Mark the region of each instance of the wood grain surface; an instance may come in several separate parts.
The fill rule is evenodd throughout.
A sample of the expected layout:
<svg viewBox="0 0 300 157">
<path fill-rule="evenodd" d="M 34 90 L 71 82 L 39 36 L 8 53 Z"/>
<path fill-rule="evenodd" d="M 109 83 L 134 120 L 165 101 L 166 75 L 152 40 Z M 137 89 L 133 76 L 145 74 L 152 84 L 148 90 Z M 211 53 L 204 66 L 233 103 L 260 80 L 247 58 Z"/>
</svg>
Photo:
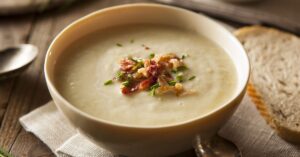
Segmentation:
<svg viewBox="0 0 300 157">
<path fill-rule="evenodd" d="M 1 0 L 0 3 L 0 15 L 12 15 L 22 14 L 30 12 L 41 12 L 54 8 L 58 8 L 67 6 L 74 2 L 79 1 L 77 0 Z"/>
<path fill-rule="evenodd" d="M 13 45 L 24 43 L 28 43 L 36 45 L 39 49 L 39 54 L 37 58 L 27 70 L 18 77 L 6 80 L 0 82 L 0 147 L 8 151 L 15 157 L 50 157 L 55 155 L 49 150 L 49 148 L 33 135 L 24 131 L 18 121 L 19 117 L 44 104 L 51 99 L 46 86 L 43 71 L 43 65 L 46 51 L 51 41 L 62 29 L 73 21 L 96 10 L 106 7 L 132 2 L 136 2 L 136 0 L 103 0 L 99 1 L 86 1 L 83 3 L 78 3 L 70 7 L 63 10 L 54 10 L 41 14 L 30 14 L 14 16 L 0 17 L 0 49 Z M 194 156 L 193 150 L 176 156 Z"/>
<path fill-rule="evenodd" d="M 204 12 L 210 15 L 216 16 L 225 19 L 233 21 L 240 23 L 249 24 L 262 24 L 280 28 L 291 32 L 300 35 L 300 16 L 299 18 L 300 10 L 300 0 L 259 0 L 254 2 L 242 3 L 225 2 L 224 0 L 162 0 L 155 0 L 159 2 L 180 6 L 187 8 Z"/>
</svg>

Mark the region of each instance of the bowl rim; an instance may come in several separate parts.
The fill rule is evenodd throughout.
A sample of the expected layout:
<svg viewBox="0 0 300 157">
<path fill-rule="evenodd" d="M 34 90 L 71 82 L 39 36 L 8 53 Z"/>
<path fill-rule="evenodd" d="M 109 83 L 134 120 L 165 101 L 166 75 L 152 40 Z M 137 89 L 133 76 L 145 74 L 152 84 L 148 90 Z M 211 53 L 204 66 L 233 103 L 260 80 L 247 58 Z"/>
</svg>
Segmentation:
<svg viewBox="0 0 300 157">
<path fill-rule="evenodd" d="M 45 79 L 50 92 L 52 90 L 56 94 L 55 96 L 61 101 L 70 109 L 77 114 L 91 121 L 115 127 L 129 128 L 134 129 L 159 129 L 176 127 L 192 123 L 201 119 L 208 117 L 213 114 L 216 113 L 232 103 L 243 94 L 247 86 L 249 80 L 250 72 L 250 64 L 248 56 L 243 47 L 233 34 L 232 34 L 226 29 L 221 25 L 210 18 L 200 13 L 196 13 L 192 11 L 177 7 L 162 4 L 152 3 L 135 3 L 131 4 L 125 4 L 106 8 L 93 12 L 78 19 L 74 21 L 63 29 L 53 40 L 47 50 L 44 66 Z M 50 78 L 48 72 L 48 57 L 50 56 L 51 52 L 53 46 L 60 37 L 64 35 L 64 32 L 75 25 L 79 24 L 81 22 L 104 12 L 126 8 L 130 8 L 131 7 L 155 7 L 167 9 L 171 9 L 179 12 L 183 12 L 196 15 L 206 20 L 211 22 L 224 32 L 227 33 L 228 37 L 235 42 L 242 52 L 244 57 L 247 62 L 243 69 L 246 70 L 246 78 L 244 82 L 241 82 L 241 87 L 237 89 L 237 91 L 232 97 L 232 98 L 225 102 L 221 105 L 211 111 L 199 116 L 183 121 L 171 124 L 157 125 L 153 126 L 149 125 L 130 125 L 114 122 L 96 117 L 89 114 L 81 110 L 73 105 L 62 96 L 55 87 L 54 84 Z M 59 110 L 61 110 L 59 105 L 56 104 Z"/>
</svg>

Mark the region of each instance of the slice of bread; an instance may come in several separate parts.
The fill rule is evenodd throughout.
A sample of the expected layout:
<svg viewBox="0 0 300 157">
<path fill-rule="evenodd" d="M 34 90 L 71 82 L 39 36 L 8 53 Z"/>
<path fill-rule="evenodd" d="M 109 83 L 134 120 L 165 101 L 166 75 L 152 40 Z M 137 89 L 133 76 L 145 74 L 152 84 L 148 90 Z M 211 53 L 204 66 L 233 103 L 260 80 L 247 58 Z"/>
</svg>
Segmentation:
<svg viewBox="0 0 300 157">
<path fill-rule="evenodd" d="M 261 114 L 271 126 L 271 127 L 275 129 L 281 137 L 288 141 L 300 144 L 300 38 L 294 35 L 271 28 L 259 26 L 248 26 L 235 31 L 235 34 L 244 47 L 249 57 L 252 69 L 249 84 L 247 91 Z"/>
</svg>

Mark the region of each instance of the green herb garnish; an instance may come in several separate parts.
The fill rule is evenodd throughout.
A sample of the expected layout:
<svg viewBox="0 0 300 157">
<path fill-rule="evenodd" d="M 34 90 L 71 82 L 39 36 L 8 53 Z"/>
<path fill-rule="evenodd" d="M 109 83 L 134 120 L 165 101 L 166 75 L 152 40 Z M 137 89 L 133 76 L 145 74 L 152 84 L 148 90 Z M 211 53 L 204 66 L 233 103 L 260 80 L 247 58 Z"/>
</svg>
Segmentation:
<svg viewBox="0 0 300 157">
<path fill-rule="evenodd" d="M 179 71 L 172 69 L 171 72 L 175 74 Z"/>
<path fill-rule="evenodd" d="M 129 57 L 130 60 L 136 63 L 140 62 L 139 61 L 137 58 Z"/>
<path fill-rule="evenodd" d="M 187 54 L 183 54 L 185 55 L 182 55 L 181 59 L 184 59 L 189 56 Z"/>
<path fill-rule="evenodd" d="M 178 83 L 174 80 L 170 81 L 167 83 L 171 86 L 175 86 L 176 83 Z"/>
<path fill-rule="evenodd" d="M 136 59 L 132 59 L 132 61 L 134 61 L 136 63 L 132 68 L 133 71 L 135 71 L 140 68 L 144 67 L 144 62 L 141 60 Z"/>
<path fill-rule="evenodd" d="M 191 80 L 195 79 L 196 76 L 192 76 L 187 80 Z"/>
<path fill-rule="evenodd" d="M 136 65 L 137 68 L 141 68 L 144 67 L 144 62 L 143 61 L 139 61 Z"/>
<path fill-rule="evenodd" d="M 155 96 L 155 90 L 160 87 L 158 83 L 155 84 L 150 87 L 150 94 L 151 96 Z"/>
<path fill-rule="evenodd" d="M 122 82 L 122 85 L 126 87 L 128 87 L 130 84 L 129 80 Z"/>
<path fill-rule="evenodd" d="M 131 74 L 127 74 L 126 77 L 127 75 L 126 80 L 128 81 L 132 81 L 133 79 L 133 75 Z"/>
<path fill-rule="evenodd" d="M 120 71 L 118 71 L 116 75 L 116 79 L 119 80 L 123 80 L 124 78 L 125 73 Z"/>
<path fill-rule="evenodd" d="M 152 89 L 151 91 L 150 89 L 150 94 L 151 96 L 155 96 L 155 90 L 157 89 Z"/>
<path fill-rule="evenodd" d="M 158 83 L 155 84 L 150 87 L 150 91 L 152 89 L 156 89 L 156 88 L 160 87 Z"/>
<path fill-rule="evenodd" d="M 179 82 L 183 82 L 184 81 L 183 74 L 181 73 L 177 75 L 176 76 L 176 80 Z"/>
<path fill-rule="evenodd" d="M 119 43 L 117 43 L 115 44 L 119 47 L 122 47 L 123 45 Z"/>
<path fill-rule="evenodd" d="M 154 58 L 155 56 L 154 52 L 153 54 L 152 52 L 149 56 L 150 59 Z"/>
<path fill-rule="evenodd" d="M 177 70 L 178 71 L 184 71 L 188 69 L 187 67 L 183 65 L 183 66 L 178 67 Z"/>
<path fill-rule="evenodd" d="M 112 80 L 108 80 L 103 84 L 105 85 L 109 85 L 113 83 L 113 81 Z"/>
</svg>

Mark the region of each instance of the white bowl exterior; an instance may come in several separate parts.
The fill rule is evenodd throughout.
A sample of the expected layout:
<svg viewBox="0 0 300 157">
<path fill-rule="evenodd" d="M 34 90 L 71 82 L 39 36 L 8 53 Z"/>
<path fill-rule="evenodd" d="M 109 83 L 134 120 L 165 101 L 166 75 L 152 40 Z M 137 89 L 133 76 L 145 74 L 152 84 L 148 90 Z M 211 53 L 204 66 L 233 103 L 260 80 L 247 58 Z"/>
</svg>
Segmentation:
<svg viewBox="0 0 300 157">
<path fill-rule="evenodd" d="M 221 127 L 232 114 L 244 95 L 249 75 L 249 63 L 245 52 L 239 42 L 225 29 L 205 16 L 181 9 L 162 5 L 150 4 L 134 4 L 132 5 L 125 5 L 102 10 L 89 15 L 77 21 L 69 26 L 57 36 L 49 48 L 45 63 L 45 72 L 47 84 L 51 95 L 57 106 L 66 116 L 74 126 L 80 130 L 85 135 L 102 147 L 114 153 L 132 156 L 164 156 L 177 153 L 191 148 L 196 134 L 200 134 L 204 136 L 212 136 Z M 198 32 L 213 41 L 226 50 L 234 62 L 237 69 L 238 77 L 238 89 L 233 99 L 229 102 L 206 116 L 176 125 L 144 128 L 127 126 L 115 124 L 94 118 L 80 111 L 65 100 L 58 92 L 54 86 L 53 81 L 55 64 L 57 59 L 66 47 L 73 42 L 83 36 L 101 29 L 113 26 L 129 24 L 136 24 L 139 23 L 147 23 L 171 25 L 181 27 Z"/>
</svg>

